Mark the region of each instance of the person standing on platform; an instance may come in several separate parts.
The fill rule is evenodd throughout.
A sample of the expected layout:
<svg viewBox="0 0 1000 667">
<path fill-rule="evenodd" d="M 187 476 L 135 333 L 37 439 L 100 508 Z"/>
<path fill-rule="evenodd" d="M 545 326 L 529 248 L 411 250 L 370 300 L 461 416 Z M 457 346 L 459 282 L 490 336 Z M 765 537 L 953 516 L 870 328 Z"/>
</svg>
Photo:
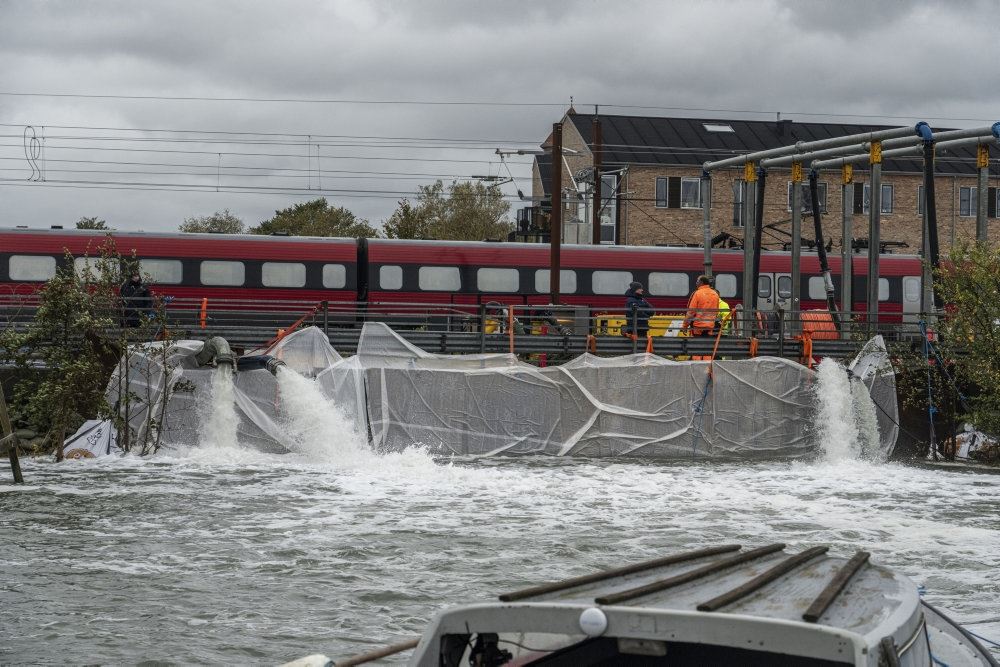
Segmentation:
<svg viewBox="0 0 1000 667">
<path fill-rule="evenodd" d="M 646 338 L 648 333 L 648 324 L 650 316 L 654 310 L 651 304 L 646 300 L 643 285 L 638 282 L 632 282 L 625 294 L 626 298 L 626 315 L 627 321 L 626 325 L 622 330 L 622 334 L 627 336 L 633 334 L 639 338 Z"/>
<path fill-rule="evenodd" d="M 133 328 L 139 327 L 142 319 L 153 307 L 152 295 L 149 289 L 142 281 L 141 274 L 136 270 L 131 273 L 130 280 L 121 286 L 120 293 L 123 310 L 122 324 L 126 327 Z"/>
<path fill-rule="evenodd" d="M 701 275 L 697 280 L 697 288 L 689 299 L 687 316 L 682 328 L 690 331 L 692 336 L 710 336 L 714 333 L 719 313 L 720 296 L 711 285 L 711 279 L 705 275 Z M 711 356 L 692 356 L 693 360 L 710 360 Z"/>
</svg>

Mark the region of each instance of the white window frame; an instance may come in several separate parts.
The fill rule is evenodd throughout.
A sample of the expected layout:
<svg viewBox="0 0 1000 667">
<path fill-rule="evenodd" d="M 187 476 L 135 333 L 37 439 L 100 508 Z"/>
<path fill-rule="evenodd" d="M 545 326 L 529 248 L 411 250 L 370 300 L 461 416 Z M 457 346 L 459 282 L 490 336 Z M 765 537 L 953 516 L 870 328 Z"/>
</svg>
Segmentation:
<svg viewBox="0 0 1000 667">
<path fill-rule="evenodd" d="M 594 270 L 592 274 L 591 281 L 592 293 L 596 295 L 624 295 L 629 288 L 630 283 L 634 281 L 633 272 L 625 271 Z M 598 282 L 600 279 L 601 290 L 598 290 Z"/>
<path fill-rule="evenodd" d="M 57 265 L 56 258 L 52 256 L 40 255 L 25 255 L 13 255 L 9 256 L 8 273 L 11 281 L 38 282 L 46 282 L 55 276 Z M 35 266 L 15 266 L 18 264 L 35 264 Z M 43 267 L 45 271 L 38 271 Z"/>
<path fill-rule="evenodd" d="M 656 177 L 654 184 L 654 208 L 664 209 L 669 208 L 669 177 Z M 661 200 L 659 196 L 660 186 L 661 181 L 663 183 L 664 189 L 664 194 L 661 205 Z"/>
<path fill-rule="evenodd" d="M 515 293 L 519 291 L 520 278 L 518 270 L 514 268 L 492 267 L 480 267 L 476 273 L 476 280 L 477 290 L 481 292 L 496 293 Z"/>
<path fill-rule="evenodd" d="M 747 181 L 744 179 L 735 179 L 733 182 L 733 210 L 734 214 L 732 227 L 738 229 L 745 229 L 744 211 L 747 192 Z"/>
<path fill-rule="evenodd" d="M 398 265 L 382 265 L 379 269 L 379 288 L 382 290 L 398 290 L 402 289 L 403 281 L 403 273 L 402 266 Z"/>
<path fill-rule="evenodd" d="M 575 270 L 567 269 L 560 269 L 560 294 L 573 294 L 577 292 L 577 276 Z M 535 272 L 535 291 L 541 294 L 547 294 L 551 291 L 550 278 L 550 269 L 537 269 Z"/>
<path fill-rule="evenodd" d="M 893 184 L 883 183 L 881 185 L 881 201 L 880 199 L 881 214 L 885 215 L 893 213 L 894 207 L 894 188 Z M 888 191 L 888 197 L 886 196 Z"/>
<path fill-rule="evenodd" d="M 890 293 L 890 289 L 889 280 L 886 278 L 879 278 L 878 301 L 880 302 L 884 302 L 889 300 Z"/>
<path fill-rule="evenodd" d="M 215 286 L 238 287 L 245 285 L 246 279 L 246 266 L 244 262 L 237 260 L 201 260 L 199 267 L 199 280 L 200 284 L 208 286 Z M 222 269 L 227 267 L 239 267 L 239 282 L 234 282 L 213 280 L 206 280 L 206 267 L 210 270 L 215 269 Z"/>
<path fill-rule="evenodd" d="M 150 281 L 155 284 L 180 284 L 183 280 L 183 264 L 180 260 L 160 258 L 145 258 L 139 260 L 139 267 L 141 272 L 149 277 Z M 167 271 L 162 270 L 169 267 Z M 162 275 L 166 273 L 170 273 L 167 275 Z"/>
<path fill-rule="evenodd" d="M 714 284 L 716 290 L 723 299 L 733 298 L 737 296 L 737 279 L 735 274 L 729 273 L 716 274 Z"/>
<path fill-rule="evenodd" d="M 827 213 L 828 199 L 828 185 L 826 181 L 821 181 L 817 183 L 821 201 L 819 210 L 823 213 Z M 811 214 L 811 206 L 807 205 L 807 196 L 810 191 L 808 182 L 799 184 L 802 190 L 801 204 L 802 208 L 801 212 Z M 786 208 L 788 212 L 792 212 L 792 181 L 787 181 Z"/>
<path fill-rule="evenodd" d="M 461 274 L 458 266 L 443 266 L 434 265 L 418 267 L 418 286 L 421 291 L 456 292 L 461 291 Z"/>
<path fill-rule="evenodd" d="M 703 204 L 701 188 L 702 178 L 682 177 L 680 184 L 680 209 L 692 210 L 701 209 Z M 687 204 L 685 202 L 685 184 L 689 184 L 693 182 L 697 184 L 697 192 L 696 203 L 695 205 Z"/>
<path fill-rule="evenodd" d="M 648 294 L 655 296 L 687 296 L 690 292 L 690 277 L 687 273 L 679 272 L 650 272 L 648 276 Z"/>
<path fill-rule="evenodd" d="M 959 189 L 959 217 L 975 217 L 977 213 L 978 195 L 978 186 L 961 186 Z M 962 191 L 969 191 L 969 208 L 968 212 L 962 212 Z"/>
<path fill-rule="evenodd" d="M 346 287 L 347 281 L 347 273 L 345 264 L 328 263 L 323 265 L 322 276 L 322 284 L 325 289 L 342 289 Z"/>
<path fill-rule="evenodd" d="M 298 262 L 263 262 L 261 266 L 261 282 L 264 287 L 275 288 L 301 288 L 305 286 L 306 280 L 306 269 L 305 264 Z M 287 275 L 268 275 L 275 271 L 282 273 L 287 271 Z"/>
<path fill-rule="evenodd" d="M 917 211 L 918 215 L 923 215 L 925 206 L 924 185 L 918 185 L 917 190 Z"/>
</svg>

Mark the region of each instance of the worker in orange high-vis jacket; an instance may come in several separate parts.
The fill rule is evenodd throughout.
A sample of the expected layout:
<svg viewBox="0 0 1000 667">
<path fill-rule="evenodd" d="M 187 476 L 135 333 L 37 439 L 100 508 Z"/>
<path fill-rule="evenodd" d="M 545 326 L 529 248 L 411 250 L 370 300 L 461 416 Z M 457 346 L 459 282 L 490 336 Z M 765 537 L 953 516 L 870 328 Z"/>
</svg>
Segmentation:
<svg viewBox="0 0 1000 667">
<path fill-rule="evenodd" d="M 689 300 L 687 316 L 682 327 L 690 331 L 693 336 L 711 336 L 715 330 L 719 313 L 719 295 L 711 285 L 711 278 L 702 274 L 697 280 L 697 288 Z M 691 358 L 697 360 L 710 360 L 711 356 L 700 356 L 696 355 Z"/>
</svg>

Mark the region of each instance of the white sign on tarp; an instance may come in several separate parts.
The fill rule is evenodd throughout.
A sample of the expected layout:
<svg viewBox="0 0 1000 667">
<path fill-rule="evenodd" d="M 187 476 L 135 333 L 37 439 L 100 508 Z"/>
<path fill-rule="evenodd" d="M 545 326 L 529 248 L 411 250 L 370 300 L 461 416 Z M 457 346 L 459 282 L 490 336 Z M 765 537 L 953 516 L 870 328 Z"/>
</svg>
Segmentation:
<svg viewBox="0 0 1000 667">
<path fill-rule="evenodd" d="M 90 458 L 108 455 L 117 450 L 117 431 L 109 420 L 87 420 L 75 434 L 64 442 L 64 458 Z"/>
</svg>

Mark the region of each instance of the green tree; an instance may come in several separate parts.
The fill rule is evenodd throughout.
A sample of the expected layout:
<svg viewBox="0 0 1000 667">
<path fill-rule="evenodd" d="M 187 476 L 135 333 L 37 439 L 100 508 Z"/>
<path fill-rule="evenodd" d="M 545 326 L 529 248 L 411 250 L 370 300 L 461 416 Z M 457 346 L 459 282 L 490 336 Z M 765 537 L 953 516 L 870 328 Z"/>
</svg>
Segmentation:
<svg viewBox="0 0 1000 667">
<path fill-rule="evenodd" d="M 121 257 L 112 239 L 107 238 L 99 249 L 99 255 L 90 257 L 82 269 L 76 269 L 71 254 L 38 293 L 38 307 L 29 326 L 23 330 L 7 329 L 0 333 L 0 355 L 20 369 L 22 378 L 14 392 L 18 423 L 46 435 L 47 441 L 56 446 L 59 459 L 64 438 L 90 416 L 110 418 L 118 429 L 118 445 L 125 451 L 149 452 L 157 447 L 156 441 L 136 442 L 132 434 L 137 420 L 154 420 L 158 415 L 130 414 L 130 406 L 140 398 L 131 393 L 129 371 L 123 375 L 115 406 L 108 405 L 105 392 L 113 372 L 121 365 L 130 370 L 130 358 L 137 349 L 136 341 L 146 342 L 165 330 L 165 314 L 161 303 L 153 304 L 151 316 L 144 314 L 138 327 L 125 329 L 120 326 L 125 313 L 118 289 L 123 280 L 138 264 L 135 257 Z M 48 372 L 41 375 L 30 372 L 40 360 Z"/>
<path fill-rule="evenodd" d="M 427 238 L 443 240 L 468 240 L 505 239 L 514 226 L 507 217 L 511 205 L 504 200 L 499 188 L 476 182 L 453 182 L 446 188 L 439 179 L 432 185 L 420 186 L 415 207 L 406 200 L 401 201 L 397 210 L 384 224 L 384 231 L 389 238 Z"/>
<path fill-rule="evenodd" d="M 937 273 L 934 287 L 946 305 L 946 312 L 936 325 L 942 337 L 940 345 L 944 358 L 951 367 L 961 390 L 968 396 L 969 410 L 965 417 L 980 429 L 992 433 L 1000 433 L 1000 250 L 979 243 L 972 246 L 957 249 Z"/>
<path fill-rule="evenodd" d="M 109 230 L 105 220 L 101 219 L 94 217 L 81 217 L 76 224 L 76 229 L 93 230 Z"/>
<path fill-rule="evenodd" d="M 295 205 L 275 212 L 275 216 L 248 230 L 253 234 L 285 233 L 291 236 L 345 237 L 358 237 L 373 238 L 378 236 L 378 231 L 365 220 L 359 219 L 347 208 L 330 206 L 324 197 L 315 200 Z"/>
<path fill-rule="evenodd" d="M 179 228 L 182 233 L 215 233 L 240 234 L 246 231 L 243 221 L 227 209 L 221 212 L 216 212 L 208 216 L 192 217 L 186 218 Z"/>
</svg>

